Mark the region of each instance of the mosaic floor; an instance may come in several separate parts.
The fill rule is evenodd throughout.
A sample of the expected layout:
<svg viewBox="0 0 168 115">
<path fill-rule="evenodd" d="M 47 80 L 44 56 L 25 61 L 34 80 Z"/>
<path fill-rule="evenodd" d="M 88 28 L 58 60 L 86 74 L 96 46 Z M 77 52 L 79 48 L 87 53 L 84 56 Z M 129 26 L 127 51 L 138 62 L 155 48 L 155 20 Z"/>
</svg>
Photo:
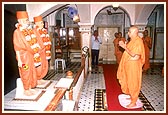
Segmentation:
<svg viewBox="0 0 168 115">
<path fill-rule="evenodd" d="M 142 91 L 144 95 L 148 100 L 153 107 L 155 111 L 165 111 L 166 109 L 164 105 L 167 103 L 165 103 L 166 95 L 166 80 L 164 75 L 164 78 L 161 74 L 162 68 L 164 66 L 153 65 L 155 66 L 151 66 L 151 69 L 146 73 L 148 74 L 143 74 L 142 85 L 141 91 Z"/>
<path fill-rule="evenodd" d="M 107 111 L 108 110 L 106 98 L 106 90 L 104 89 L 95 89 L 94 103 L 94 111 Z"/>
</svg>

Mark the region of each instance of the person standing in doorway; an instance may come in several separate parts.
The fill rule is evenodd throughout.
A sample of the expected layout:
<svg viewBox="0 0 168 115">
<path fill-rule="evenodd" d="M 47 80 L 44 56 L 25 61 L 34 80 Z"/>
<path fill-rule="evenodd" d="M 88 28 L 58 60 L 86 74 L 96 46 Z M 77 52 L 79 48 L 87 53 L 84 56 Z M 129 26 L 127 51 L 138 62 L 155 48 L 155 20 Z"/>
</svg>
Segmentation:
<svg viewBox="0 0 168 115">
<path fill-rule="evenodd" d="M 126 40 L 126 39 L 122 37 L 122 33 L 120 31 L 119 33 L 115 33 L 114 37 L 115 36 L 114 42 L 113 40 L 115 51 L 115 53 L 114 53 L 116 57 L 117 64 L 119 64 L 123 53 L 124 51 L 124 49 L 120 46 L 119 45 L 119 41 L 123 41 L 125 44 Z"/>
<path fill-rule="evenodd" d="M 98 30 L 95 30 L 91 38 L 91 51 L 92 61 L 92 65 L 93 67 L 97 67 L 98 65 L 99 56 L 100 44 L 102 44 L 102 40 L 100 36 L 98 34 Z"/>
<path fill-rule="evenodd" d="M 138 99 L 138 96 L 140 92 L 142 80 L 142 66 L 144 65 L 145 61 L 145 51 L 143 41 L 138 35 L 138 28 L 135 26 L 131 26 L 128 32 L 128 36 L 130 37 L 130 41 L 128 44 L 121 41 L 119 42 L 119 46 L 120 46 L 125 49 L 125 50 L 122 56 L 117 72 L 117 79 L 118 79 L 121 86 L 121 89 L 123 93 L 130 96 L 130 102 L 126 107 L 129 109 L 131 109 L 137 106 L 136 103 Z"/>
<path fill-rule="evenodd" d="M 143 67 L 143 71 L 145 74 L 150 67 L 150 59 L 149 61 L 150 55 L 150 50 L 152 47 L 152 41 L 151 37 L 148 36 L 148 30 L 144 30 L 143 34 L 143 38 L 142 39 L 144 44 L 145 50 L 145 63 Z"/>
</svg>

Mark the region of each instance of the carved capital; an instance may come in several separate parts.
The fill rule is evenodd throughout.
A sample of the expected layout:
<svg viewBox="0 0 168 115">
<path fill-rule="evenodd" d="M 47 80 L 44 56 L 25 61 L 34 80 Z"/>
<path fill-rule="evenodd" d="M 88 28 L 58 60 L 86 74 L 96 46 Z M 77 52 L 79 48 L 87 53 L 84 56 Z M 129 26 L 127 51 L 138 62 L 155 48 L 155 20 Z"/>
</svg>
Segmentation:
<svg viewBox="0 0 168 115">
<path fill-rule="evenodd" d="M 79 27 L 80 25 L 79 31 L 82 32 L 91 32 L 91 27 L 93 26 L 89 23 L 80 23 Z"/>
</svg>

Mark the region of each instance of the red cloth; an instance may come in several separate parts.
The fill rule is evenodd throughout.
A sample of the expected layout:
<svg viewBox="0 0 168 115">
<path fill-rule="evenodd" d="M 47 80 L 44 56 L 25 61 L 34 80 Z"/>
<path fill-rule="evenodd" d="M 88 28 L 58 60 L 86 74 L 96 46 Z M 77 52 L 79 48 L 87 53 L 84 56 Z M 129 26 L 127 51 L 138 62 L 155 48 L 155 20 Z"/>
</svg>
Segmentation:
<svg viewBox="0 0 168 115">
<path fill-rule="evenodd" d="M 152 39 L 149 37 L 144 38 L 144 36 L 142 39 L 144 43 L 145 53 L 145 63 L 143 67 L 143 70 L 148 70 L 150 67 L 150 59 L 149 61 L 150 55 L 150 49 L 152 45 Z"/>
</svg>

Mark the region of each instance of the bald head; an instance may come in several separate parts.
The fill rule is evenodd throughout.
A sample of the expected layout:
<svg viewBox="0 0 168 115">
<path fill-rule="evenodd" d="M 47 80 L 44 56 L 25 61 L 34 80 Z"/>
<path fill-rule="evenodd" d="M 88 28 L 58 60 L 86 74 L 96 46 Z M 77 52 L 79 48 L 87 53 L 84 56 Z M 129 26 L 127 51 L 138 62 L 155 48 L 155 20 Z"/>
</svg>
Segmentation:
<svg viewBox="0 0 168 115">
<path fill-rule="evenodd" d="M 134 26 L 130 28 L 133 33 L 138 34 L 138 27 Z"/>
<path fill-rule="evenodd" d="M 138 36 L 138 31 L 139 33 L 138 27 L 134 26 L 130 27 L 128 34 L 131 39 L 132 39 Z"/>
</svg>

